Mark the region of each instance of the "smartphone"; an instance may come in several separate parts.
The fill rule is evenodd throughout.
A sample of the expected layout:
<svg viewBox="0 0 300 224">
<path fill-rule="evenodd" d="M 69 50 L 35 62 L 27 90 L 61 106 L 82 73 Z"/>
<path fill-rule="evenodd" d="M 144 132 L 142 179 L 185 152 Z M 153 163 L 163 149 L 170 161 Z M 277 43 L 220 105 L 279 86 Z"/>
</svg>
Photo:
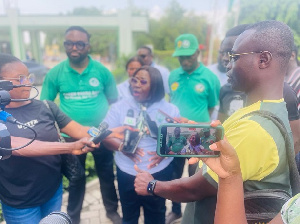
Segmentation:
<svg viewBox="0 0 300 224">
<path fill-rule="evenodd" d="M 176 123 L 174 122 L 179 123 L 181 122 L 177 119 L 173 117 L 172 117 L 166 113 L 159 109 L 158 111 L 172 122 L 169 123 Z"/>
<path fill-rule="evenodd" d="M 168 123 L 160 126 L 158 135 L 159 137 L 157 141 L 157 154 L 163 157 L 218 157 L 221 153 L 217 151 L 213 151 L 209 149 L 209 145 L 220 140 L 224 138 L 224 130 L 222 126 L 212 127 L 208 124 L 197 124 L 175 123 Z"/>
</svg>

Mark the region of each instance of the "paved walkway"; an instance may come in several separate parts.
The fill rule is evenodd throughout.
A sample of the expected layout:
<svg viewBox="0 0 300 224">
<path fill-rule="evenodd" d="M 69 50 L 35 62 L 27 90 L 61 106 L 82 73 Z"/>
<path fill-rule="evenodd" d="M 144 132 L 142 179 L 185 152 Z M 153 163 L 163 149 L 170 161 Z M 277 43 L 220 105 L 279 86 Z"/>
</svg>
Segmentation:
<svg viewBox="0 0 300 224">
<path fill-rule="evenodd" d="M 83 205 L 83 208 L 81 212 L 81 220 L 80 224 L 112 224 L 112 223 L 106 216 L 105 209 L 103 204 L 101 195 L 100 191 L 99 182 L 97 178 L 86 184 L 86 192 Z M 68 197 L 68 193 L 63 194 L 63 202 L 62 211 L 66 212 L 67 201 Z M 166 214 L 168 214 L 171 210 L 171 206 L 172 204 L 170 200 L 167 200 L 166 204 L 167 206 L 167 210 Z M 141 215 L 139 220 L 139 224 L 143 224 L 144 223 L 142 210 L 141 208 Z M 186 164 L 183 176 L 188 176 L 187 166 Z M 121 206 L 119 203 L 119 214 L 122 214 L 121 210 Z M 183 202 L 182 207 L 182 211 L 184 211 L 185 205 Z M 117 187 L 117 182 L 115 182 L 115 186 Z"/>
</svg>

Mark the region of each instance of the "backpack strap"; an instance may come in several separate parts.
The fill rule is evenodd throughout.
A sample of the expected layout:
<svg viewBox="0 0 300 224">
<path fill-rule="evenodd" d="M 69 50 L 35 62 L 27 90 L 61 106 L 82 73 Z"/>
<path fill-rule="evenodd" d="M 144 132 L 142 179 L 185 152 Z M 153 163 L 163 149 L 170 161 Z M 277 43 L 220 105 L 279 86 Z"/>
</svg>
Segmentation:
<svg viewBox="0 0 300 224">
<path fill-rule="evenodd" d="M 266 118 L 270 120 L 277 126 L 281 133 L 285 141 L 286 151 L 288 162 L 290 174 L 290 182 L 292 190 L 292 194 L 293 196 L 300 192 L 300 184 L 299 173 L 297 169 L 293 144 L 291 143 L 289 135 L 287 130 L 282 120 L 276 115 L 268 111 L 262 110 L 256 110 L 258 111 L 253 111 L 241 117 L 241 119 L 245 117 L 253 115 L 257 115 Z"/>
</svg>

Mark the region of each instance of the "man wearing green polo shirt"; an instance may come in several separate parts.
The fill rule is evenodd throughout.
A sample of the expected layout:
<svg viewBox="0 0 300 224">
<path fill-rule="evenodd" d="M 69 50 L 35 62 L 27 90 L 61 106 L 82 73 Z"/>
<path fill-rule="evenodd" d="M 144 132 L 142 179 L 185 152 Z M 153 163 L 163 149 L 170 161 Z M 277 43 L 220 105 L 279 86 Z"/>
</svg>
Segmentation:
<svg viewBox="0 0 300 224">
<path fill-rule="evenodd" d="M 181 67 L 172 71 L 169 77 L 169 84 L 170 88 L 171 102 L 179 108 L 181 116 L 198 122 L 210 122 L 210 113 L 218 103 L 220 87 L 220 83 L 216 75 L 214 74 L 200 62 L 198 62 L 199 51 L 197 38 L 191 34 L 182 34 L 175 40 L 175 51 L 172 57 L 178 57 Z"/>
<path fill-rule="evenodd" d="M 170 97 L 171 103 L 175 104 L 179 108 L 181 116 L 198 122 L 210 122 L 210 114 L 218 103 L 219 99 L 220 83 L 218 77 L 207 68 L 200 62 L 197 60 L 200 52 L 197 38 L 192 34 L 181 34 L 175 41 L 175 52 L 173 53 L 173 57 L 178 57 L 181 66 L 171 72 L 169 77 Z M 183 168 L 185 162 L 184 158 L 175 158 L 172 163 L 175 168 L 174 170 L 179 173 L 175 175 L 177 179 L 182 176 Z M 173 203 L 172 212 L 167 217 L 166 224 L 170 224 L 176 219 L 181 217 L 181 212 L 177 205 Z M 189 166 L 189 174 L 192 175 L 195 171 L 197 165 Z"/>
<path fill-rule="evenodd" d="M 204 128 L 203 131 L 204 135 L 201 139 L 201 143 L 204 148 L 204 149 L 209 150 L 210 150 L 209 148 L 209 144 L 210 145 L 216 141 L 216 137 L 212 135 L 211 136 L 210 129 L 208 128 Z"/>
<path fill-rule="evenodd" d="M 60 104 L 60 109 L 70 117 L 82 125 L 87 126 L 98 126 L 105 116 L 108 110 L 110 104 L 116 101 L 118 96 L 114 78 L 107 68 L 100 63 L 92 59 L 88 54 L 90 50 L 89 40 L 91 35 L 84 29 L 78 26 L 72 26 L 66 30 L 64 45 L 68 59 L 62 62 L 50 70 L 46 76 L 42 89 L 41 95 L 41 99 L 54 100 L 59 92 Z M 121 218 L 117 212 L 118 200 L 114 184 L 113 161 L 113 152 L 101 147 L 92 153 L 94 157 L 96 170 L 100 181 L 100 187 L 107 216 L 112 220 L 114 224 L 121 224 Z M 70 181 L 69 190 L 69 198 L 67 211 L 75 224 L 80 222 L 80 216 L 85 190 L 85 176 L 82 180 L 74 182 Z M 83 167 L 85 167 L 86 154 L 78 157 Z M 73 139 L 67 137 L 65 141 L 73 141 Z"/>
<path fill-rule="evenodd" d="M 187 141 L 185 137 L 180 135 L 181 134 L 181 130 L 180 127 L 176 127 L 174 130 L 174 136 L 170 138 L 167 144 L 167 146 L 170 150 L 169 154 L 180 154 L 180 153 L 183 148 L 187 143 Z"/>
</svg>

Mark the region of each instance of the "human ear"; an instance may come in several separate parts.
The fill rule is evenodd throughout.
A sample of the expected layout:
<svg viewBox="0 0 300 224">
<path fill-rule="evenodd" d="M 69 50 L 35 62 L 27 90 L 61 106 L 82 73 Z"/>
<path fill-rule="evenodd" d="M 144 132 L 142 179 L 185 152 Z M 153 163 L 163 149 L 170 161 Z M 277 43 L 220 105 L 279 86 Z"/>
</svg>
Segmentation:
<svg viewBox="0 0 300 224">
<path fill-rule="evenodd" d="M 261 53 L 259 59 L 259 68 L 262 69 L 269 67 L 272 60 L 272 54 L 268 51 L 264 51 L 262 52 Z"/>
</svg>

